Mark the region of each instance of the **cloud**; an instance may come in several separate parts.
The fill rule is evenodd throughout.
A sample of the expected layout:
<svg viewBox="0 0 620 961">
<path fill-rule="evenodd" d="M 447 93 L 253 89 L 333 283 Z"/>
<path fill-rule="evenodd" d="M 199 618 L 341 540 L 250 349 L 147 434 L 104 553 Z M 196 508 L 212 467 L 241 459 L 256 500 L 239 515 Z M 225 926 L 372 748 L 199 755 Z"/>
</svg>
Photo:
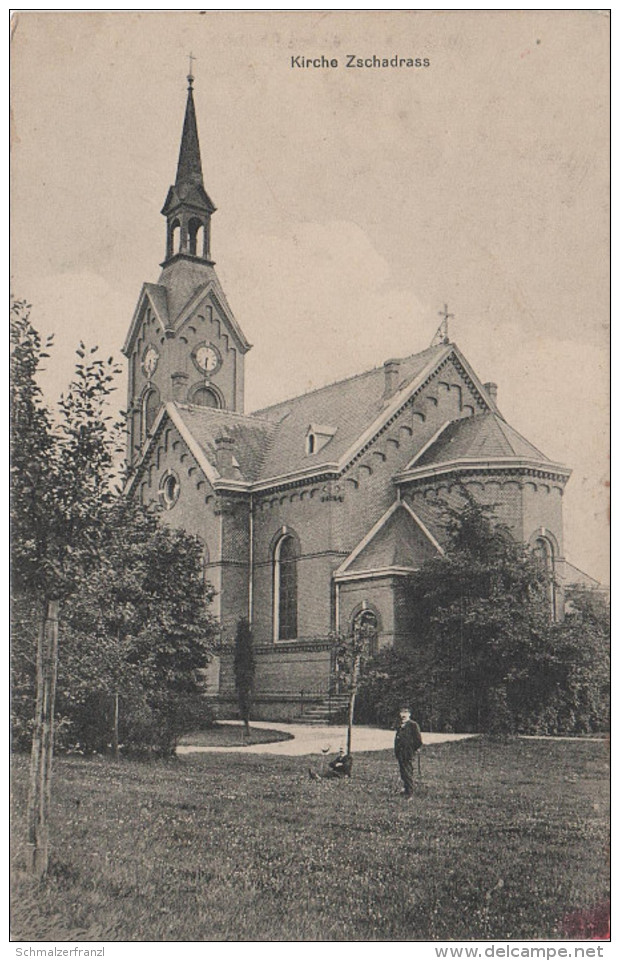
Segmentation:
<svg viewBox="0 0 620 961">
<path fill-rule="evenodd" d="M 243 328 L 255 347 L 248 359 L 247 398 L 249 410 L 350 375 L 384 362 L 390 356 L 410 353 L 421 348 L 417 319 L 424 311 L 413 291 L 395 286 L 386 260 L 375 250 L 363 230 L 354 223 L 337 221 L 324 223 L 311 222 L 291 224 L 277 235 L 246 232 L 236 239 L 234 254 L 223 251 L 222 262 L 243 265 L 243 271 L 221 271 L 226 290 L 234 291 L 233 304 Z"/>
</svg>

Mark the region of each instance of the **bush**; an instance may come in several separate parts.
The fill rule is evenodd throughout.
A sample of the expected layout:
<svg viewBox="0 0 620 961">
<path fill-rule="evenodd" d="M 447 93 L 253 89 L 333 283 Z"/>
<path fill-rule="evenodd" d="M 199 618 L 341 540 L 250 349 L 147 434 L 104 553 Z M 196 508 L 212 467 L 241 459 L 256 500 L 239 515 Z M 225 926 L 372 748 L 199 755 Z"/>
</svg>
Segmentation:
<svg viewBox="0 0 620 961">
<path fill-rule="evenodd" d="M 180 739 L 185 734 L 212 727 L 215 719 L 213 709 L 202 694 L 172 694 L 148 697 L 143 693 L 119 696 L 119 749 L 122 756 L 163 756 L 173 754 Z M 68 699 L 65 693 L 59 693 L 55 718 L 55 749 L 57 753 L 104 754 L 112 752 L 115 703 L 114 695 L 99 691 L 87 693 L 81 700 Z M 12 746 L 15 751 L 30 751 L 33 723 L 33 707 L 30 699 L 25 698 L 13 709 L 12 724 Z"/>
<path fill-rule="evenodd" d="M 202 695 L 192 694 L 169 694 L 149 697 L 142 693 L 119 697 L 119 750 L 123 756 L 159 756 L 173 754 L 180 738 L 187 733 L 212 726 L 214 720 L 213 711 Z M 114 697 L 107 694 L 94 694 L 87 698 L 81 708 L 74 712 L 59 748 L 84 753 L 105 753 L 112 750 L 114 706 Z"/>
</svg>

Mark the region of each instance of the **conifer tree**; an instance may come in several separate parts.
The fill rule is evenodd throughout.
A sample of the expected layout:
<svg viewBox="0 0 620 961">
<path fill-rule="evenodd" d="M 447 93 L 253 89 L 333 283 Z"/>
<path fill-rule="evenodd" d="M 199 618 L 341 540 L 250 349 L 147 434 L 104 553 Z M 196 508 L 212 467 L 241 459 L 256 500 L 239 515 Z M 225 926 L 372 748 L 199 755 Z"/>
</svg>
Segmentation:
<svg viewBox="0 0 620 961">
<path fill-rule="evenodd" d="M 234 672 L 240 717 L 244 723 L 246 737 L 250 736 L 250 718 L 253 696 L 255 673 L 255 661 L 253 647 L 253 638 L 248 619 L 242 618 L 238 621 L 235 639 Z"/>
</svg>

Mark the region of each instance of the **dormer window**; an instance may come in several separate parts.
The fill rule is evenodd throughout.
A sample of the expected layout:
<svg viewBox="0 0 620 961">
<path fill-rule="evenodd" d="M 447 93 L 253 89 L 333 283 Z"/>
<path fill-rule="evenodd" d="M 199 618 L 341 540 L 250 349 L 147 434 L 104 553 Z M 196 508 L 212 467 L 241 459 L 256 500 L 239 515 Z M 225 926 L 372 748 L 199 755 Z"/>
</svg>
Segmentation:
<svg viewBox="0 0 620 961">
<path fill-rule="evenodd" d="M 319 452 L 332 439 L 337 429 L 328 425 L 312 424 L 308 428 L 306 434 L 306 455 L 312 455 Z"/>
</svg>

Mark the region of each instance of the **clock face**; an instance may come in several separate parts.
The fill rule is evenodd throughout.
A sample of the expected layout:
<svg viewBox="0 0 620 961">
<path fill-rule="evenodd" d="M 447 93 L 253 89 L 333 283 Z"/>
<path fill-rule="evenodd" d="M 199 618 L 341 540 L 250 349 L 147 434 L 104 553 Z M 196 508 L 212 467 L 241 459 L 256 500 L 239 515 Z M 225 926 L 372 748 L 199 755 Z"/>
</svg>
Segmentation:
<svg viewBox="0 0 620 961">
<path fill-rule="evenodd" d="M 159 356 L 157 349 L 153 346 L 149 345 L 144 352 L 142 360 L 142 368 L 145 375 L 148 379 L 151 379 L 157 367 Z"/>
<path fill-rule="evenodd" d="M 213 373 L 221 364 L 221 359 L 219 353 L 213 345 L 207 344 L 201 344 L 193 352 L 193 359 L 196 366 L 202 373 L 207 374 Z"/>
</svg>

